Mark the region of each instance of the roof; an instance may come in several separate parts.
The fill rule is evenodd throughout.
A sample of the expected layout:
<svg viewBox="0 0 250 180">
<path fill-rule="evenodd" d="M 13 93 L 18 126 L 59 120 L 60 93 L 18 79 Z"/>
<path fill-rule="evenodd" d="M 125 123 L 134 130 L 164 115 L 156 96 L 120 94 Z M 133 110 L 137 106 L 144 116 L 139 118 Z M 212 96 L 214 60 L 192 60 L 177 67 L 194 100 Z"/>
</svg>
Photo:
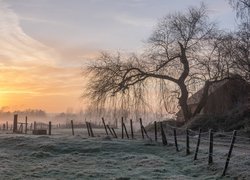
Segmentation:
<svg viewBox="0 0 250 180">
<path fill-rule="evenodd" d="M 203 88 L 199 90 L 198 91 L 188 98 L 187 103 L 188 105 L 197 104 L 198 104 L 200 99 L 201 99 L 203 93 L 203 89 L 205 88 Z M 225 84 L 231 80 L 228 79 L 223 80 L 218 82 L 216 82 L 211 85 L 210 84 L 208 95 L 212 94 L 214 92 L 219 88 L 221 87 Z"/>
</svg>

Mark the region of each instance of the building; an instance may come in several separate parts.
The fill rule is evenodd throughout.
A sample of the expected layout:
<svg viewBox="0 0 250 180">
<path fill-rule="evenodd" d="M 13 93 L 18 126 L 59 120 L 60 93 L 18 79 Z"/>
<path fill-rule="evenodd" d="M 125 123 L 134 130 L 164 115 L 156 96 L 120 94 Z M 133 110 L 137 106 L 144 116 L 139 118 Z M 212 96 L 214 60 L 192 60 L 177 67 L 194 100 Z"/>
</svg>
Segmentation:
<svg viewBox="0 0 250 180">
<path fill-rule="evenodd" d="M 226 113 L 235 108 L 242 106 L 247 106 L 250 111 L 250 84 L 244 80 L 240 78 L 233 78 L 231 79 L 226 79 L 222 81 L 212 84 L 209 89 L 208 98 L 206 104 L 203 108 L 200 114 L 207 114 L 218 115 Z M 192 112 L 194 112 L 198 104 L 203 92 L 203 88 L 191 96 L 188 100 L 188 105 Z M 175 115 L 177 115 L 177 119 L 178 121 L 182 121 L 184 120 L 183 115 L 181 110 Z"/>
</svg>

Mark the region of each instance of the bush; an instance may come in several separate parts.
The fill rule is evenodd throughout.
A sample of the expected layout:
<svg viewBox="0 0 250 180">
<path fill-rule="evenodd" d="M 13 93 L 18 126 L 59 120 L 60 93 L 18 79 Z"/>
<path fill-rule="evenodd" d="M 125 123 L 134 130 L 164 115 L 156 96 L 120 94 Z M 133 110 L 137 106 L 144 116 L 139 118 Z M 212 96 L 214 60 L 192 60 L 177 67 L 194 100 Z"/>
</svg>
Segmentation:
<svg viewBox="0 0 250 180">
<path fill-rule="evenodd" d="M 246 129 L 246 131 L 249 131 L 250 123 L 250 110 L 246 107 L 242 107 L 242 106 L 236 108 L 229 112 L 225 114 L 217 115 L 201 115 L 197 116 L 187 123 L 187 127 L 194 130 L 198 130 L 200 127 L 203 131 L 207 131 L 208 129 L 212 129 L 216 131 L 227 131 L 238 130 L 242 130 Z"/>
</svg>

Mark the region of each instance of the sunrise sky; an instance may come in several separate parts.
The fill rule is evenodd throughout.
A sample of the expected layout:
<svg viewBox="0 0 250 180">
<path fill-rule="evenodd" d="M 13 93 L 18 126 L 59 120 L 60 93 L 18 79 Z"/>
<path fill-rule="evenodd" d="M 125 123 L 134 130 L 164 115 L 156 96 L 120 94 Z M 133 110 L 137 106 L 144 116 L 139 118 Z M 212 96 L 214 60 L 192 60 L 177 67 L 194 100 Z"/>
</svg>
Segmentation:
<svg viewBox="0 0 250 180">
<path fill-rule="evenodd" d="M 67 108 L 72 108 L 78 110 L 85 107 L 87 102 L 84 102 L 80 99 L 84 85 L 84 79 L 82 75 L 82 68 L 88 59 L 92 59 L 97 56 L 98 52 L 101 50 L 115 51 L 119 50 L 127 52 L 135 51 L 139 51 L 143 46 L 156 24 L 158 19 L 171 12 L 177 11 L 181 11 L 192 5 L 199 5 L 201 1 L 195 0 L 95 0 L 0 0 L 0 108 L 4 108 L 9 110 L 13 110 L 30 108 L 43 109 L 49 112 L 59 112 L 66 111 Z M 211 19 L 216 20 L 221 28 L 234 30 L 235 24 L 235 17 L 233 12 L 226 0 L 210 0 L 205 2 L 208 6 Z"/>
</svg>

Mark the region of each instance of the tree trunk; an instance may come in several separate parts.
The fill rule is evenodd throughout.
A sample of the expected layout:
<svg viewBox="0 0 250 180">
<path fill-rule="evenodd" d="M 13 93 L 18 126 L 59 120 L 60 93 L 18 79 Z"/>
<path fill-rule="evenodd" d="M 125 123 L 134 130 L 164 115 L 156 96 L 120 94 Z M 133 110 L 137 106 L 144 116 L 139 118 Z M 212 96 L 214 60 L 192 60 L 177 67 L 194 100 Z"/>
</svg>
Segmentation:
<svg viewBox="0 0 250 180">
<path fill-rule="evenodd" d="M 178 84 L 181 90 L 181 95 L 179 99 L 179 104 L 181 108 L 185 122 L 187 122 L 192 116 L 191 110 L 190 109 L 187 103 L 188 97 L 188 92 L 185 84 L 183 82 L 182 84 Z"/>
<path fill-rule="evenodd" d="M 181 92 L 181 95 L 179 99 L 179 104 L 181 107 L 183 114 L 185 122 L 187 122 L 192 116 L 192 114 L 190 108 L 189 108 L 187 103 L 188 97 L 188 92 L 187 87 L 185 83 L 185 81 L 187 77 L 189 74 L 189 64 L 188 60 L 186 56 L 186 50 L 180 42 L 179 43 L 180 48 L 181 52 L 180 57 L 180 62 L 182 63 L 183 67 L 183 71 L 179 78 L 177 83 L 180 88 Z"/>
</svg>

